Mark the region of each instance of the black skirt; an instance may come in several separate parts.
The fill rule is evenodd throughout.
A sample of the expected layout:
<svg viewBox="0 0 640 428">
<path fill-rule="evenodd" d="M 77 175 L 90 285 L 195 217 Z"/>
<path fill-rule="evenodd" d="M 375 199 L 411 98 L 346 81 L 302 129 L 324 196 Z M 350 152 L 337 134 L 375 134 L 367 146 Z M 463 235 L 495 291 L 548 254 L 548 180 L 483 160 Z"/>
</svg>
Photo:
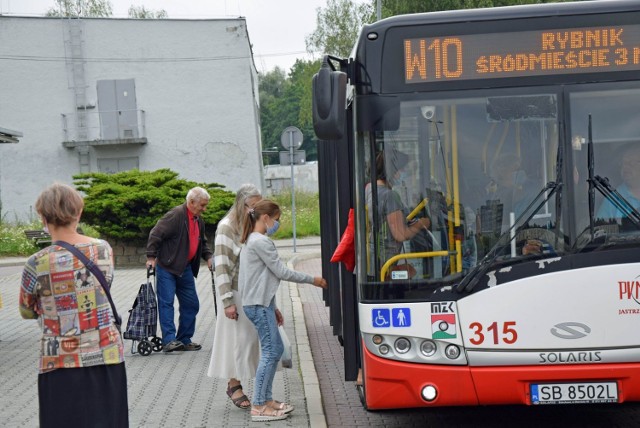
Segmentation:
<svg viewBox="0 0 640 428">
<path fill-rule="evenodd" d="M 40 428 L 79 427 L 93 427 L 125 428 L 129 426 L 126 370 L 124 363 L 113 365 L 104 365 L 65 369 L 58 369 L 38 376 L 39 405 Z"/>
</svg>

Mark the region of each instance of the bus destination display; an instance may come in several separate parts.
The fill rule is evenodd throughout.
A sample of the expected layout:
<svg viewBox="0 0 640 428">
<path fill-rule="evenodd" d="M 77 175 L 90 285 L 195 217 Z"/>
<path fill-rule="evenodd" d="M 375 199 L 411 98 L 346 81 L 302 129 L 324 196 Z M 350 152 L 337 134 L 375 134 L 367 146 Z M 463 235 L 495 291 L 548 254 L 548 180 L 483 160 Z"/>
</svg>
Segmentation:
<svg viewBox="0 0 640 428">
<path fill-rule="evenodd" d="M 444 81 L 534 76 L 632 70 L 640 70 L 640 25 L 621 25 L 597 27 L 465 35 L 461 36 L 444 36 L 429 38 L 413 38 L 404 40 L 405 83 L 418 83 Z"/>
</svg>

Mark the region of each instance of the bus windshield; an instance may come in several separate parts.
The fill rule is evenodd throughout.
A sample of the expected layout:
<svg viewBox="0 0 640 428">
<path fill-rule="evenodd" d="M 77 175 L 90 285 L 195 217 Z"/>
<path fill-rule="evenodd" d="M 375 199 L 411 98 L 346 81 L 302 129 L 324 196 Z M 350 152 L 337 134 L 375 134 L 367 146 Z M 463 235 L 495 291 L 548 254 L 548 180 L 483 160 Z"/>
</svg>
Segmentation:
<svg viewBox="0 0 640 428">
<path fill-rule="evenodd" d="M 614 153 L 620 158 L 627 144 L 632 143 L 634 133 L 615 125 L 638 123 L 636 110 L 628 107 L 639 101 L 638 90 L 594 89 L 590 92 L 583 87 L 567 96 L 571 107 L 573 144 L 565 157 L 559 149 L 562 89 L 520 92 L 492 90 L 491 96 L 460 94 L 403 99 L 400 104 L 400 127 L 396 130 L 365 134 L 370 143 L 363 154 L 365 169 L 361 187 L 367 208 L 363 246 L 366 250 L 366 282 L 362 291 L 365 299 L 419 299 L 442 287 L 459 282 L 481 262 L 493 264 L 515 264 L 582 251 L 595 237 L 589 226 L 594 225 L 596 235 L 604 231 L 611 236 L 621 233 L 622 217 L 604 194 L 593 188 L 594 208 L 591 214 L 588 207 L 589 189 L 587 153 L 588 110 L 594 118 L 595 175 L 609 178 L 614 189 L 622 182 Z M 394 283 L 381 293 L 374 283 Z M 621 197 L 631 199 L 627 187 L 622 186 Z M 567 175 L 558 172 L 558 159 Z M 592 102 L 597 99 L 609 98 L 608 103 Z M 627 176 L 638 170 L 629 165 Z M 562 202 L 572 194 L 572 204 Z"/>
</svg>

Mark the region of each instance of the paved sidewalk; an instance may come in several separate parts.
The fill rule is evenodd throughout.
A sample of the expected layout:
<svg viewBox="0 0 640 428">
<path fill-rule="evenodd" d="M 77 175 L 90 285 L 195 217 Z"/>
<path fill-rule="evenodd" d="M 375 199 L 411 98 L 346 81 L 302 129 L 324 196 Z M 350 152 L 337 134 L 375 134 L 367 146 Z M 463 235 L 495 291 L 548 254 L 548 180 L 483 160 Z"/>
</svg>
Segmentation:
<svg viewBox="0 0 640 428">
<path fill-rule="evenodd" d="M 197 281 L 197 288 L 200 299 L 200 309 L 194 341 L 203 344 L 203 349 L 197 352 L 153 353 L 147 357 L 130 354 L 131 341 L 125 341 L 131 427 L 226 427 L 252 425 L 249 412 L 236 408 L 226 396 L 226 380 L 208 378 L 207 374 L 215 327 L 211 276 L 205 268 Z M 36 321 L 20 319 L 17 308 L 20 272 L 0 277 L 0 288 L 5 306 L 0 311 L 0 394 L 2 401 L 0 408 L 0 425 L 8 427 L 38 427 L 37 380 L 37 352 L 40 333 Z M 294 367 L 277 372 L 274 384 L 274 395 L 279 399 L 292 403 L 296 409 L 287 420 L 272 423 L 268 426 L 311 427 L 326 427 L 318 380 L 311 353 L 297 284 L 282 283 L 278 296 L 278 304 L 285 317 L 285 328 L 294 346 L 293 359 Z M 143 267 L 139 269 L 116 269 L 112 294 L 117 307 L 125 323 L 139 287 L 147 278 Z M 296 254 L 292 252 L 291 241 L 277 241 L 281 257 L 296 263 L 312 258 L 316 259 L 319 267 L 319 239 L 297 240 Z M 251 396 L 253 381 L 244 383 L 247 395 Z M 6 259 L 0 262 L 0 267 L 10 265 Z M 10 263 L 24 263 L 23 259 L 13 259 Z"/>
</svg>

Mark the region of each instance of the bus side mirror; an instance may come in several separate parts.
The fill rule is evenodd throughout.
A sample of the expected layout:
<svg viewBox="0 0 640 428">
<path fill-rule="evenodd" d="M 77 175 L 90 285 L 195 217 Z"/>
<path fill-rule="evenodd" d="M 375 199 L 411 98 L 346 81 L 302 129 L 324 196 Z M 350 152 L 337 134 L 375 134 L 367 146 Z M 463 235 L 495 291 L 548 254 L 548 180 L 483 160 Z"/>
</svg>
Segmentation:
<svg viewBox="0 0 640 428">
<path fill-rule="evenodd" d="M 333 71 L 328 64 L 328 60 L 326 57 L 321 68 L 313 77 L 312 82 L 312 114 L 314 130 L 317 137 L 322 140 L 337 140 L 343 137 L 345 124 L 346 110 L 346 86 L 347 78 L 345 73 L 337 71 Z"/>
</svg>

